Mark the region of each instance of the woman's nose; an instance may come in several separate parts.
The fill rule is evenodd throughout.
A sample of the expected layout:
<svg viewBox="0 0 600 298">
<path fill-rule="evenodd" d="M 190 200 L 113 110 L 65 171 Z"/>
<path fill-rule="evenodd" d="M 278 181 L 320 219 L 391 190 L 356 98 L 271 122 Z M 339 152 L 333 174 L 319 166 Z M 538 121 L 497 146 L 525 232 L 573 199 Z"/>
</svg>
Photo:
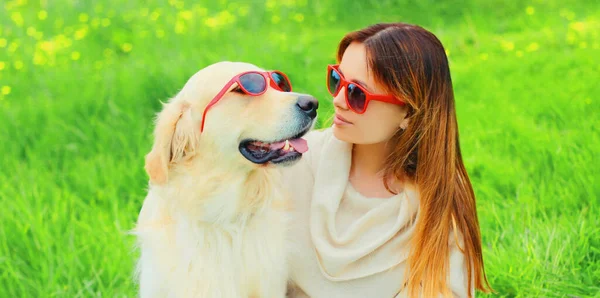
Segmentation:
<svg viewBox="0 0 600 298">
<path fill-rule="evenodd" d="M 348 108 L 345 97 L 346 89 L 346 87 L 342 87 L 337 94 L 333 99 L 333 102 L 334 106 L 338 108 L 343 110 L 347 110 Z"/>
</svg>

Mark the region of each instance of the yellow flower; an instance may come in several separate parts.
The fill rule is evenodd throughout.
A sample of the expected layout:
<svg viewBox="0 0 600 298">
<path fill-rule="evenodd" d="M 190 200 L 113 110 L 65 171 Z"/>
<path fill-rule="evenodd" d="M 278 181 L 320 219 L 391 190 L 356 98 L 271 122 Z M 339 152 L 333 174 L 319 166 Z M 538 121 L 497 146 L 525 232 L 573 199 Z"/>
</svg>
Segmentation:
<svg viewBox="0 0 600 298">
<path fill-rule="evenodd" d="M 211 28 L 215 28 L 217 26 L 217 22 L 216 19 L 211 17 L 212 18 L 207 18 L 204 23 L 207 26 Z"/>
<path fill-rule="evenodd" d="M 30 26 L 31 27 L 28 27 L 26 32 L 28 36 L 34 36 L 36 33 L 37 32 L 35 28 Z"/>
<path fill-rule="evenodd" d="M 6 95 L 10 94 L 11 90 L 11 87 L 10 86 L 6 86 L 6 85 L 2 87 L 1 90 L 2 95 Z"/>
<path fill-rule="evenodd" d="M 80 40 L 84 38 L 87 35 L 88 31 L 87 26 L 76 31 L 74 37 L 75 40 Z"/>
<path fill-rule="evenodd" d="M 38 51 L 37 50 L 34 54 L 34 56 L 33 61 L 34 65 L 44 65 L 46 63 L 47 59 Z"/>
<path fill-rule="evenodd" d="M 175 27 L 175 32 L 178 34 L 183 34 L 185 31 L 185 26 L 183 22 L 179 21 L 177 21 Z"/>
<path fill-rule="evenodd" d="M 80 22 L 84 22 L 84 23 L 88 21 L 89 20 L 89 16 L 85 13 L 81 13 L 78 18 Z"/>
<path fill-rule="evenodd" d="M 531 6 L 527 6 L 526 10 L 525 10 L 527 15 L 533 15 L 535 12 L 535 8 Z"/>
<path fill-rule="evenodd" d="M 91 22 L 91 26 L 94 28 L 96 28 L 100 26 L 100 19 L 99 19 L 95 17 L 96 18 L 93 18 Z"/>
<path fill-rule="evenodd" d="M 24 20 L 20 12 L 14 12 L 12 13 L 11 14 L 11 18 L 15 24 L 19 27 L 23 26 Z"/>
<path fill-rule="evenodd" d="M 7 43 L 7 40 L 4 38 L 0 38 L 0 48 L 2 48 L 6 47 Z"/>
<path fill-rule="evenodd" d="M 0 61 L 0 70 L 3 70 L 5 68 L 6 64 L 4 61 Z"/>
<path fill-rule="evenodd" d="M 11 52 L 16 52 L 16 50 L 17 50 L 19 46 L 18 43 L 14 42 L 11 42 L 11 43 L 8 48 L 8 51 Z"/>
<path fill-rule="evenodd" d="M 55 47 L 55 44 L 51 41 L 45 41 L 40 44 L 40 47 L 43 51 L 50 52 L 54 51 Z"/>
<path fill-rule="evenodd" d="M 42 10 L 38 12 L 37 16 L 39 20 L 44 20 L 46 19 L 48 14 L 47 13 L 45 10 Z"/>
<path fill-rule="evenodd" d="M 182 19 L 187 20 L 191 20 L 193 15 L 192 11 L 188 10 L 184 11 L 183 11 L 179 13 L 179 15 Z"/>
<path fill-rule="evenodd" d="M 18 70 L 22 69 L 24 65 L 22 61 L 18 60 L 19 61 L 15 61 L 13 66 L 14 66 L 15 69 Z"/>
<path fill-rule="evenodd" d="M 508 41 L 502 41 L 501 44 L 502 48 L 506 51 L 510 51 L 514 50 L 515 47 L 514 42 Z"/>
<path fill-rule="evenodd" d="M 569 24 L 569 28 L 570 28 L 578 32 L 581 32 L 585 30 L 585 24 L 582 22 L 573 22 Z"/>
<path fill-rule="evenodd" d="M 539 48 L 539 44 L 537 42 L 533 42 L 531 43 L 527 46 L 526 51 L 531 52 L 537 51 Z"/>
<path fill-rule="evenodd" d="M 160 13 L 157 11 L 153 11 L 150 16 L 150 18 L 152 21 L 156 21 L 160 16 Z"/>
<path fill-rule="evenodd" d="M 56 41 L 60 48 L 67 48 L 71 46 L 72 44 L 72 40 L 66 37 L 65 35 L 61 34 L 55 37 Z"/>
<path fill-rule="evenodd" d="M 81 54 L 79 52 L 75 51 L 71 53 L 71 59 L 76 61 L 77 60 L 80 58 Z"/>
<path fill-rule="evenodd" d="M 302 22 L 304 19 L 304 15 L 299 13 L 298 13 L 294 15 L 294 20 L 298 22 Z"/>
<path fill-rule="evenodd" d="M 220 27 L 234 22 L 236 17 L 232 15 L 229 11 L 225 10 L 220 12 L 216 15 L 216 16 L 208 18 L 204 21 L 205 25 L 211 28 Z"/>
<path fill-rule="evenodd" d="M 121 49 L 125 52 L 126 52 L 126 53 L 131 51 L 133 47 L 132 44 L 128 43 L 125 43 L 121 45 Z"/>
</svg>

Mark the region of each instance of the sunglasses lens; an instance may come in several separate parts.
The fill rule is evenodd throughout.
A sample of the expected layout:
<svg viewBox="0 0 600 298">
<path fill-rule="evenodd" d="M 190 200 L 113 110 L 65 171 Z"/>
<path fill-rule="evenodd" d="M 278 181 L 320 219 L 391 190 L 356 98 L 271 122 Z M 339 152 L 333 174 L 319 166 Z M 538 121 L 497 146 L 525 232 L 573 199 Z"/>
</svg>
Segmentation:
<svg viewBox="0 0 600 298">
<path fill-rule="evenodd" d="M 266 90 L 266 83 L 265 79 L 262 75 L 255 73 L 248 73 L 239 77 L 239 80 L 243 89 L 251 95 L 256 95 L 261 93 Z"/>
<path fill-rule="evenodd" d="M 354 84 L 349 84 L 347 88 L 347 96 L 348 102 L 351 107 L 351 108 L 360 113 L 362 113 L 363 112 L 365 108 L 366 96 L 364 92 L 358 86 Z"/>
<path fill-rule="evenodd" d="M 341 78 L 339 73 L 333 69 L 329 69 L 328 82 L 328 89 L 331 94 L 335 96 L 338 90 L 340 84 Z"/>
<path fill-rule="evenodd" d="M 278 72 L 274 72 L 270 74 L 273 81 L 278 87 L 279 90 L 286 92 L 290 92 L 292 88 L 291 89 L 291 84 L 287 78 L 282 74 Z"/>
</svg>

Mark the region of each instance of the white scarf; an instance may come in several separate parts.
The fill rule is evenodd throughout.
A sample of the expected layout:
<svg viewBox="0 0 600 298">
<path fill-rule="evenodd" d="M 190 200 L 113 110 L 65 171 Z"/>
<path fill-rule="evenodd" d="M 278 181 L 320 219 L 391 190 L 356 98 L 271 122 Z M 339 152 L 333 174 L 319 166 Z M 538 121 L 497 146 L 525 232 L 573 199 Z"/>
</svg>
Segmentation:
<svg viewBox="0 0 600 298">
<path fill-rule="evenodd" d="M 336 228 L 336 215 L 348 187 L 351 162 L 352 144 L 346 143 L 332 136 L 324 142 L 315 176 L 315 182 L 310 213 L 310 231 L 320 268 L 325 277 L 333 281 L 344 281 L 366 277 L 392 268 L 406 260 L 409 252 L 409 242 L 414 230 L 414 221 L 418 208 L 418 193 L 411 189 L 406 189 L 399 194 L 386 200 L 363 215 L 349 226 L 341 234 Z"/>
</svg>

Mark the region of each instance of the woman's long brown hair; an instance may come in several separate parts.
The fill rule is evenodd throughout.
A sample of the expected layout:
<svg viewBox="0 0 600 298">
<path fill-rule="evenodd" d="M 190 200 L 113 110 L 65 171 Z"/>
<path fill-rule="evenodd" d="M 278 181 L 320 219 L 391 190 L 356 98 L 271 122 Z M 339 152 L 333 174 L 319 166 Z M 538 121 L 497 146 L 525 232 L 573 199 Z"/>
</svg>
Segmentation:
<svg viewBox="0 0 600 298">
<path fill-rule="evenodd" d="M 384 171 L 386 186 L 389 179 L 408 180 L 416 184 L 420 195 L 420 207 L 407 268 L 408 272 L 405 279 L 409 296 L 436 297 L 440 294 L 451 295 L 446 283 L 449 272 L 450 232 L 464 255 L 467 274 L 469 297 L 473 288 L 485 292 L 491 290 L 485 274 L 474 192 L 461 156 L 453 90 L 447 57 L 442 44 L 435 35 L 418 26 L 401 23 L 383 23 L 373 25 L 361 30 L 349 33 L 340 41 L 337 57 L 340 62 L 347 47 L 354 42 L 363 43 L 366 47 L 369 69 L 376 81 L 388 92 L 407 102 L 409 124 L 405 130 L 398 130 L 390 141 L 392 151 L 388 157 Z"/>
</svg>

